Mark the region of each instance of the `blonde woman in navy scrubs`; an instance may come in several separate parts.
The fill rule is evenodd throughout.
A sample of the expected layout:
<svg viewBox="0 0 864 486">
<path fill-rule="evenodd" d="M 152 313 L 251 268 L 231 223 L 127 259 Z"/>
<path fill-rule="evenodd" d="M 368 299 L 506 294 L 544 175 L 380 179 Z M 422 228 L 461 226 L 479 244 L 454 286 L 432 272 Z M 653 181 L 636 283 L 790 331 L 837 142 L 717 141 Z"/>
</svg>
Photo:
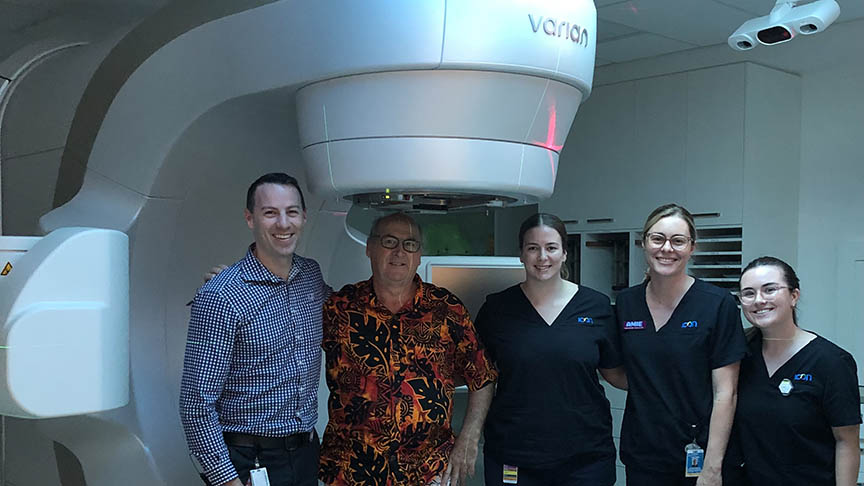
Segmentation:
<svg viewBox="0 0 864 486">
<path fill-rule="evenodd" d="M 497 389 L 485 424 L 484 466 L 486 485 L 517 484 L 521 486 L 611 486 L 616 480 L 615 457 L 609 403 L 598 380 L 597 369 L 609 380 L 626 383 L 614 342 L 614 318 L 608 297 L 589 288 L 563 280 L 560 270 L 566 259 L 566 231 L 561 220 L 552 215 L 541 213 L 528 218 L 520 227 L 519 240 L 526 281 L 486 298 L 475 322 L 480 337 L 499 370 Z"/>
<path fill-rule="evenodd" d="M 740 281 L 742 310 L 754 331 L 749 341 L 750 355 L 742 361 L 739 383 L 739 400 L 736 415 L 735 431 L 745 463 L 744 470 L 753 486 L 852 486 L 856 484 L 859 466 L 859 429 L 861 421 L 856 363 L 850 354 L 827 340 L 798 326 L 795 308 L 800 296 L 799 280 L 793 269 L 783 261 L 772 257 L 760 257 L 746 266 Z"/>
<path fill-rule="evenodd" d="M 683 485 L 718 486 L 722 484 L 722 464 L 736 407 L 736 387 L 740 361 L 746 354 L 746 345 L 738 309 L 733 296 L 729 292 L 687 275 L 686 266 L 695 248 L 696 232 L 692 217 L 685 208 L 670 203 L 655 209 L 648 217 L 641 237 L 648 270 L 646 282 L 620 292 L 616 300 L 617 326 L 629 387 L 621 435 L 621 458 L 626 466 L 627 486 L 670 486 Z"/>
</svg>

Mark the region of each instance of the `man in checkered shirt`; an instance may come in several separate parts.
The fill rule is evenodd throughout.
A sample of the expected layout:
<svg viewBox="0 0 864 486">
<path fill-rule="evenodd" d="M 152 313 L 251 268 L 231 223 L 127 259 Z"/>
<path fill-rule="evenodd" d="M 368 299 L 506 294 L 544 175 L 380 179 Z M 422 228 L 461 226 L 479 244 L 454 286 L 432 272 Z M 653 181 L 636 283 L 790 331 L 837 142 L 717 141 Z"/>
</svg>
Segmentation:
<svg viewBox="0 0 864 486">
<path fill-rule="evenodd" d="M 249 481 L 250 470 L 265 466 L 272 486 L 316 486 L 319 441 L 314 429 L 317 418 L 317 394 L 321 361 L 322 303 L 331 292 L 323 280 L 318 263 L 294 253 L 306 219 L 305 202 L 297 180 L 287 174 L 271 173 L 258 178 L 248 189 L 245 219 L 255 238 L 245 257 L 210 280 L 199 290 L 193 302 L 184 361 L 180 401 L 180 414 L 189 448 L 204 470 L 202 477 L 209 486 L 243 486 Z"/>
</svg>

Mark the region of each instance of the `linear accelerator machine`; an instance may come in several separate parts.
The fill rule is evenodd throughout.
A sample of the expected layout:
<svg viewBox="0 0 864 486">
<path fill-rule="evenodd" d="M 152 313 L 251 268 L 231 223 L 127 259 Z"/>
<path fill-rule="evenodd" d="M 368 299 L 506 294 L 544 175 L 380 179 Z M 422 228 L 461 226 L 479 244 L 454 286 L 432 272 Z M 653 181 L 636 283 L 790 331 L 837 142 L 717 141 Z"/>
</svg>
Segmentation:
<svg viewBox="0 0 864 486">
<path fill-rule="evenodd" d="M 596 12 L 592 1 L 431 0 L 346 2 L 226 1 L 179 2 L 157 12 L 118 40 L 49 39 L 10 58 L 0 68 L 15 75 L 3 94 L 2 126 L 20 128 L 28 115 L 28 90 L 85 75 L 89 80 L 65 102 L 74 107 L 56 185 L 55 208 L 39 220 L 45 237 L 0 237 L 0 267 L 10 261 L 12 270 L 0 278 L 0 412 L 33 434 L 29 437 L 5 436 L 10 458 L 16 447 L 33 449 L 4 471 L 11 484 L 71 484 L 74 468 L 89 486 L 198 484 L 177 416 L 179 382 L 188 316 L 186 304 L 201 282 L 201 272 L 213 264 L 239 260 L 251 238 L 241 216 L 246 186 L 261 173 L 278 170 L 298 175 L 307 192 L 308 220 L 298 253 L 317 259 L 328 283 L 336 288 L 371 275 L 363 246 L 365 228 L 351 228 L 347 212 L 364 208 L 445 211 L 472 206 L 501 207 L 535 202 L 552 194 L 559 153 L 579 105 L 590 92 L 594 65 Z M 484 267 L 483 261 L 455 259 L 423 266 Z M 319 431 L 326 423 L 326 386 L 319 396 Z M 50 117 L 53 111 L 42 106 L 39 116 Z M 53 446 L 25 445 L 38 439 Z"/>
</svg>

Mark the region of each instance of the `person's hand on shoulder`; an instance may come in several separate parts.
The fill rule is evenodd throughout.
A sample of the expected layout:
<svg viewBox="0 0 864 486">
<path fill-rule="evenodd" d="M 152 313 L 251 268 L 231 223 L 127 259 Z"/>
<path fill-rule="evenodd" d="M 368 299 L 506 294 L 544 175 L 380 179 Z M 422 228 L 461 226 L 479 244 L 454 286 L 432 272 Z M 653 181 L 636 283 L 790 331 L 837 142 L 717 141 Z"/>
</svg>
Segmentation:
<svg viewBox="0 0 864 486">
<path fill-rule="evenodd" d="M 206 282 L 213 278 L 217 275 L 229 267 L 224 264 L 220 264 L 213 267 L 208 271 L 203 274 L 203 278 L 205 282 Z"/>
</svg>

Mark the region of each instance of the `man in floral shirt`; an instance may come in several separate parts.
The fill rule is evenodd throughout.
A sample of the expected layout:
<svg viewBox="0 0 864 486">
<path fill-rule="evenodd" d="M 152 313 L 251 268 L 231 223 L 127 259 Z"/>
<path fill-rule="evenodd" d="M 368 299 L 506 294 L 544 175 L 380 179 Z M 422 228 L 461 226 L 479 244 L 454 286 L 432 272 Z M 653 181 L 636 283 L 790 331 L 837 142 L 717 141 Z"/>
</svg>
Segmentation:
<svg viewBox="0 0 864 486">
<path fill-rule="evenodd" d="M 372 267 L 372 279 L 343 287 L 325 303 L 323 348 L 326 354 L 327 385 L 330 391 L 329 420 L 322 443 L 320 479 L 330 486 L 422 486 L 441 483 L 462 486 L 467 475 L 472 475 L 483 421 L 492 397 L 496 372 L 478 340 L 468 312 L 459 299 L 445 289 L 421 281 L 416 272 L 420 259 L 422 239 L 419 226 L 408 215 L 397 213 L 377 219 L 368 237 L 366 252 Z M 466 383 L 470 393 L 467 413 L 461 433 L 455 439 L 451 426 L 453 387 Z"/>
</svg>

